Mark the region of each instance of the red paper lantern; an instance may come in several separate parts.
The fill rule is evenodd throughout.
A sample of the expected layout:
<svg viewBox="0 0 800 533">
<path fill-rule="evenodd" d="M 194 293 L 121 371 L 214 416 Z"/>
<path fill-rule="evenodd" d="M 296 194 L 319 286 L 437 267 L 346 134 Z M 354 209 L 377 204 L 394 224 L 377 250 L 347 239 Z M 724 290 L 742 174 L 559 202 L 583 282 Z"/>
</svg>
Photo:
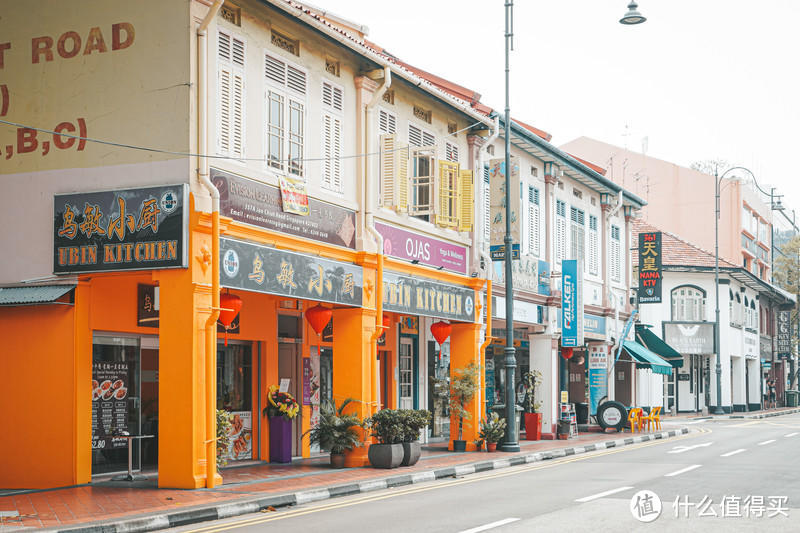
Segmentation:
<svg viewBox="0 0 800 533">
<path fill-rule="evenodd" d="M 445 342 L 450 335 L 452 328 L 451 324 L 441 321 L 432 324 L 430 328 L 431 332 L 438 343 L 441 345 Z"/>
<path fill-rule="evenodd" d="M 562 348 L 561 350 L 561 354 L 564 359 L 568 360 L 572 358 L 573 356 L 574 350 L 571 346 L 566 348 Z"/>
<path fill-rule="evenodd" d="M 220 294 L 220 311 L 218 319 L 225 329 L 225 340 L 224 345 L 227 346 L 227 331 L 233 321 L 239 313 L 242 306 L 242 302 L 241 298 L 233 294 L 228 293 Z"/>
<path fill-rule="evenodd" d="M 320 335 L 332 318 L 332 310 L 317 304 L 317 305 L 306 310 L 305 315 L 307 320 L 318 336 Z M 318 356 L 320 356 L 321 348 L 318 342 Z"/>
</svg>

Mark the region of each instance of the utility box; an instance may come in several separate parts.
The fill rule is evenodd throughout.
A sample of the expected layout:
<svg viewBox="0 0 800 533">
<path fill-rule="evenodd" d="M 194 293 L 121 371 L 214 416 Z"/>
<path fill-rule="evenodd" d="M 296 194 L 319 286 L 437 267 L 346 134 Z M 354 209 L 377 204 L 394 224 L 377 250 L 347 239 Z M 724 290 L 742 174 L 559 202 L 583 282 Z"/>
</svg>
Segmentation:
<svg viewBox="0 0 800 533">
<path fill-rule="evenodd" d="M 799 400 L 798 396 L 800 396 L 800 391 L 794 390 L 786 390 L 785 395 L 786 407 L 798 407 Z"/>
</svg>

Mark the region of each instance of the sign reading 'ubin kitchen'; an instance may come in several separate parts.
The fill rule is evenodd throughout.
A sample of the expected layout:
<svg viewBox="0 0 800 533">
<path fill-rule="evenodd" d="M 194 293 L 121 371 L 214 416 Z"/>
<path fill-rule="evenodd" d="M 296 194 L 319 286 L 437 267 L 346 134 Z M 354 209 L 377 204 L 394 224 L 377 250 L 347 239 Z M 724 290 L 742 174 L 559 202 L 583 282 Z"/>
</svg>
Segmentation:
<svg viewBox="0 0 800 533">
<path fill-rule="evenodd" d="M 582 293 L 582 276 L 581 261 L 575 260 L 562 260 L 562 333 L 561 346 L 566 347 L 576 347 L 583 346 L 584 340 L 583 308 Z"/>
<path fill-rule="evenodd" d="M 475 291 L 469 288 L 451 284 L 432 281 L 417 277 L 409 276 L 384 270 L 383 280 L 384 292 L 383 308 L 387 311 L 468 322 L 475 322 Z"/>
<path fill-rule="evenodd" d="M 638 299 L 639 303 L 662 303 L 662 269 L 661 248 L 662 236 L 661 232 L 645 232 L 639 234 L 639 276 Z"/>
<path fill-rule="evenodd" d="M 176 185 L 109 191 L 54 195 L 54 274 L 187 267 L 187 249 L 186 245 L 188 188 L 184 183 Z"/>
</svg>

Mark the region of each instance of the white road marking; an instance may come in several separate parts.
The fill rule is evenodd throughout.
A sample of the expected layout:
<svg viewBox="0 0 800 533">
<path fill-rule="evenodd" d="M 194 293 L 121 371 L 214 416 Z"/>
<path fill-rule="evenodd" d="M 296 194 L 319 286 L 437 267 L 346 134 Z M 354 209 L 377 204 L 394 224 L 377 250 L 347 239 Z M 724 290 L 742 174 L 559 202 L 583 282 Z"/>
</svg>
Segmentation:
<svg viewBox="0 0 800 533">
<path fill-rule="evenodd" d="M 721 453 L 721 457 L 729 457 L 745 451 L 747 450 L 745 449 L 738 449 L 722 454 Z"/>
<path fill-rule="evenodd" d="M 679 475 L 701 467 L 702 465 L 697 464 L 679 470 L 665 475 L 664 477 L 671 477 Z"/>
<path fill-rule="evenodd" d="M 510 523 L 520 520 L 519 518 L 508 518 L 473 528 L 459 532 L 460 533 L 477 533 L 498 527 Z"/>
<path fill-rule="evenodd" d="M 625 486 L 623 487 L 617 488 L 578 499 L 574 500 L 577 502 L 584 503 L 620 492 L 634 488 L 631 486 Z"/>
<path fill-rule="evenodd" d="M 709 442 L 690 446 L 677 446 L 672 450 L 666 453 L 671 454 L 677 454 L 686 452 L 696 448 L 706 447 L 712 445 L 714 442 Z"/>
<path fill-rule="evenodd" d="M 785 437 L 792 437 L 797 435 L 798 433 L 799 432 L 795 432 L 785 435 Z"/>
<path fill-rule="evenodd" d="M 770 439 L 772 440 L 769 440 L 758 443 L 759 446 L 766 445 L 772 443 L 776 441 L 775 439 Z"/>
</svg>

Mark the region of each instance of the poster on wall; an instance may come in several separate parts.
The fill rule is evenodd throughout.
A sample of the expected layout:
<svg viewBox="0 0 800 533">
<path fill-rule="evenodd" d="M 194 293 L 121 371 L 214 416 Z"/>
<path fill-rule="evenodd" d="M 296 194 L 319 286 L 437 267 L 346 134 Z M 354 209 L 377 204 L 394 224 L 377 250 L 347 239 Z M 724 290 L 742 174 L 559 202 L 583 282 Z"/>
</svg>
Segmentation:
<svg viewBox="0 0 800 533">
<path fill-rule="evenodd" d="M 128 362 L 94 362 L 92 376 L 92 449 L 126 448 L 127 444 L 127 439 L 113 438 L 114 434 L 126 434 L 128 430 L 128 415 L 129 411 L 128 392 L 128 387 L 130 383 L 130 368 Z"/>
<path fill-rule="evenodd" d="M 595 415 L 600 400 L 607 395 L 607 381 L 608 349 L 606 345 L 602 344 L 589 344 L 589 351 L 588 369 L 589 389 L 590 414 Z"/>
<path fill-rule="evenodd" d="M 302 178 L 291 177 L 287 176 L 280 176 L 279 181 L 281 193 L 283 212 L 306 216 L 310 214 L 305 182 Z"/>
<path fill-rule="evenodd" d="M 231 411 L 231 427 L 229 431 L 230 444 L 226 456 L 229 461 L 252 459 L 252 411 Z"/>
</svg>

